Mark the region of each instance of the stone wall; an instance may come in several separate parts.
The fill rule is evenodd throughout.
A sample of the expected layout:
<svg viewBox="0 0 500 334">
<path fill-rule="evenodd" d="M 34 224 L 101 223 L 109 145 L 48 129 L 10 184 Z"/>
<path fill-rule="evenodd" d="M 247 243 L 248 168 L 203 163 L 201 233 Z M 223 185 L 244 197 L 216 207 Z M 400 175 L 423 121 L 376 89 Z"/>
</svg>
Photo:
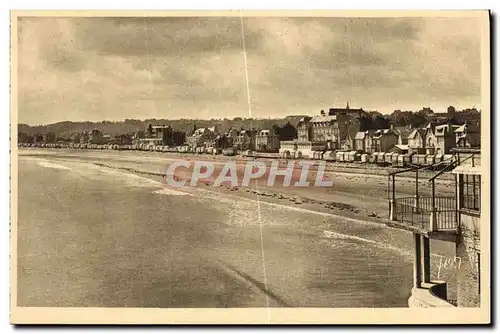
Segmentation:
<svg viewBox="0 0 500 334">
<path fill-rule="evenodd" d="M 412 288 L 411 296 L 408 300 L 408 306 L 411 308 L 421 308 L 444 307 L 455 307 L 446 300 L 447 294 L 447 286 L 445 282 L 434 282 L 432 283 L 422 283 L 422 288 Z"/>
<path fill-rule="evenodd" d="M 460 268 L 457 273 L 458 299 L 457 302 L 459 307 L 480 307 L 480 280 L 479 276 L 480 266 L 480 261 L 479 257 L 480 253 L 480 240 L 478 227 L 474 220 L 479 220 L 479 217 L 461 215 L 461 222 L 467 221 L 467 223 L 461 225 L 460 236 L 459 234 L 456 250 L 456 256 L 462 259 Z"/>
</svg>

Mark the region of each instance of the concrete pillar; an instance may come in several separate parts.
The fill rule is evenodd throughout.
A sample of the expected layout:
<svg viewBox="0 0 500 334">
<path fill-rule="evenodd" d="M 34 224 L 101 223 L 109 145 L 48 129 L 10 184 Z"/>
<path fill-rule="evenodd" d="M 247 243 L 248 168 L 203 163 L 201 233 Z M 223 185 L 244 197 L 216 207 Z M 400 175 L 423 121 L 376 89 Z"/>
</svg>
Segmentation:
<svg viewBox="0 0 500 334">
<path fill-rule="evenodd" d="M 395 200 L 391 199 L 390 202 L 390 214 L 389 219 L 392 221 L 397 221 L 397 216 L 395 206 Z"/>
<path fill-rule="evenodd" d="M 421 235 L 417 233 L 413 233 L 414 239 L 414 265 L 413 272 L 414 288 L 420 288 L 421 286 L 422 280 L 422 276 L 421 243 Z"/>
<path fill-rule="evenodd" d="M 430 228 L 429 226 L 430 231 L 437 231 L 437 209 L 434 207 L 433 206 L 430 216 Z"/>
<path fill-rule="evenodd" d="M 431 282 L 430 259 L 430 241 L 428 237 L 427 236 L 423 236 L 421 237 L 422 241 L 422 263 L 423 275 L 422 280 L 425 284 Z"/>
<path fill-rule="evenodd" d="M 419 196 L 417 195 L 414 196 L 414 201 L 413 212 L 415 213 L 419 213 Z"/>
</svg>

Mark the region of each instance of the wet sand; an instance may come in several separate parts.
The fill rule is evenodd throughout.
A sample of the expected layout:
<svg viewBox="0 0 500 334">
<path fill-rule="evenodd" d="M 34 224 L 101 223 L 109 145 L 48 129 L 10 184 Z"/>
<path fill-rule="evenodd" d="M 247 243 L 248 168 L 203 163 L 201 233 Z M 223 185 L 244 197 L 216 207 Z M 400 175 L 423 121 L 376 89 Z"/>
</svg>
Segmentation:
<svg viewBox="0 0 500 334">
<path fill-rule="evenodd" d="M 266 175 L 244 187 L 225 184 L 215 187 L 211 177 L 194 186 L 172 187 L 165 183 L 165 170 L 177 157 L 145 152 L 22 150 L 20 154 L 19 204 L 18 303 L 25 306 L 220 307 L 405 307 L 412 282 L 412 246 L 410 233 L 385 226 L 387 207 L 385 176 L 336 172 L 325 173 L 334 183 L 332 187 L 296 187 L 266 186 Z M 453 244 L 431 240 L 433 276 L 449 281 L 450 298 L 454 295 L 454 269 L 436 267 L 442 259 L 454 256 Z M 175 174 L 179 180 L 190 180 L 190 169 L 179 169 Z M 404 190 L 409 193 L 413 190 L 408 179 Z"/>
</svg>

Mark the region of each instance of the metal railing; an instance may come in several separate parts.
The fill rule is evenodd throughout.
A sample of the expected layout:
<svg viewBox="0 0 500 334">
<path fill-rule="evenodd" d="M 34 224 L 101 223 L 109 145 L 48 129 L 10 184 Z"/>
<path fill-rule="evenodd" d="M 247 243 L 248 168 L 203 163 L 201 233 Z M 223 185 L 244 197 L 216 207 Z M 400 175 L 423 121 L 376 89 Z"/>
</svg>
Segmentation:
<svg viewBox="0 0 500 334">
<path fill-rule="evenodd" d="M 454 197 L 408 197 L 404 198 L 396 198 L 394 203 L 395 217 L 400 223 L 427 230 L 435 230 L 440 231 L 455 230 L 457 227 L 457 221 L 456 217 L 457 213 L 456 208 L 456 201 Z M 434 216 L 434 229 L 430 224 Z"/>
</svg>

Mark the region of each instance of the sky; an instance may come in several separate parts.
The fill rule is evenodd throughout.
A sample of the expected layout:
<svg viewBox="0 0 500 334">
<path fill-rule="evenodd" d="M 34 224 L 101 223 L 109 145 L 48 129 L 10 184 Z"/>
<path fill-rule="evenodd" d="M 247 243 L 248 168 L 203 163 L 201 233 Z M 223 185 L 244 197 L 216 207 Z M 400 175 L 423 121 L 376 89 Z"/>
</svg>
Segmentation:
<svg viewBox="0 0 500 334">
<path fill-rule="evenodd" d="M 348 101 L 351 107 L 388 113 L 396 109 L 417 111 L 426 106 L 442 113 L 450 104 L 458 108 L 480 107 L 481 75 L 481 54 L 480 21 L 476 18 L 422 18 L 243 17 L 127 17 L 86 18 L 82 17 L 20 17 L 18 23 L 18 122 L 32 125 L 68 121 L 120 121 L 126 119 L 232 118 L 237 117 L 265 118 L 307 114 L 312 115 L 330 107 L 344 107 Z"/>
</svg>

